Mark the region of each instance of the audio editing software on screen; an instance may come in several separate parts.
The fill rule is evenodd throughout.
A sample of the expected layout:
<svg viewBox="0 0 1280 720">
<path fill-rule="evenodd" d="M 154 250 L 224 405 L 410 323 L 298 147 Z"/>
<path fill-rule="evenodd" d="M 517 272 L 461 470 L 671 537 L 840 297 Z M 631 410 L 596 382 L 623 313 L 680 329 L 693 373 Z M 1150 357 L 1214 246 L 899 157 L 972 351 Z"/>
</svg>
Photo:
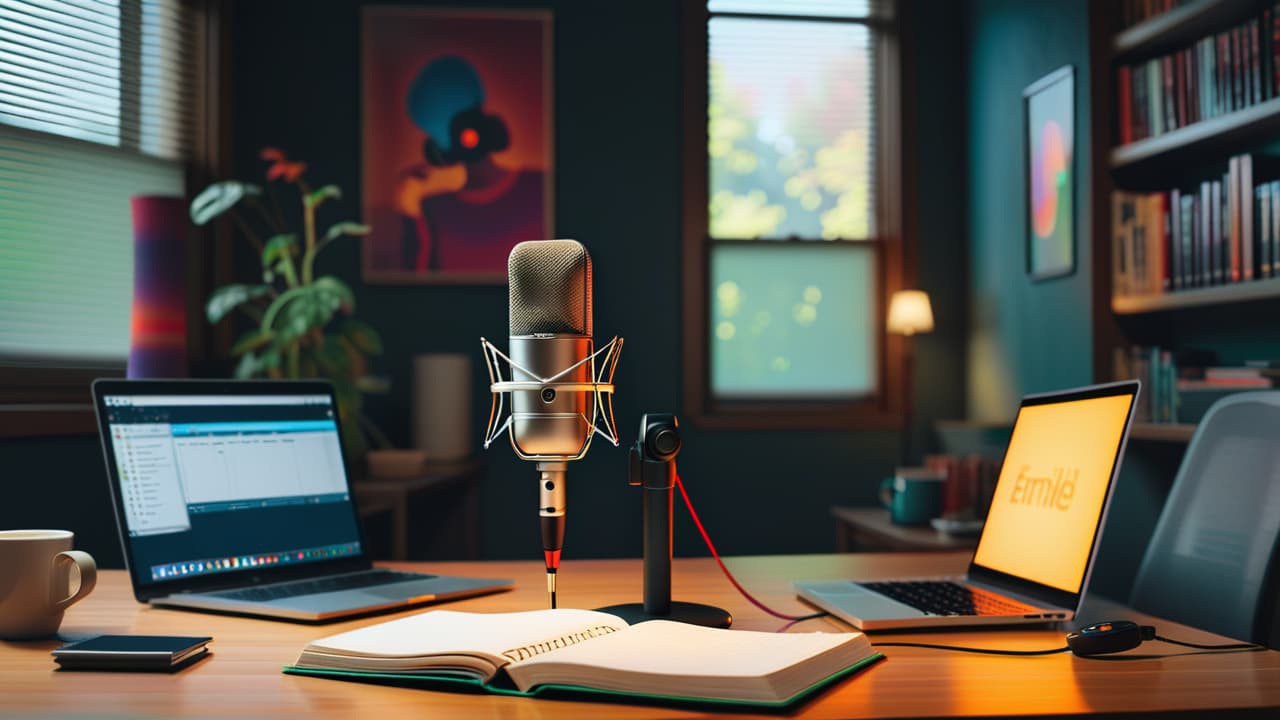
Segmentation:
<svg viewBox="0 0 1280 720">
<path fill-rule="evenodd" d="M 282 563 L 310 562 L 359 553 L 359 534 L 354 524 L 334 410 L 327 395 L 290 395 L 286 396 L 111 396 L 104 399 L 127 529 L 138 557 L 145 558 L 141 574 L 152 581 Z"/>
</svg>

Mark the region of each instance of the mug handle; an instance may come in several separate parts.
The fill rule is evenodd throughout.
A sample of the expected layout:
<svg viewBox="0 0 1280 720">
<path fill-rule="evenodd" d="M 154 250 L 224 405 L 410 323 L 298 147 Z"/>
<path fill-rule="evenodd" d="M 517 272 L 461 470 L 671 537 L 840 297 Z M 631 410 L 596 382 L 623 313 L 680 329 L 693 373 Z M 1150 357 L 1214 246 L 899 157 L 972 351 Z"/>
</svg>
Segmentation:
<svg viewBox="0 0 1280 720">
<path fill-rule="evenodd" d="M 879 498 L 882 505 L 886 508 L 891 508 L 892 504 L 894 477 L 883 478 L 880 484 L 879 491 Z"/>
<path fill-rule="evenodd" d="M 61 599 L 53 598 L 54 609 L 62 610 L 70 606 L 93 590 L 96 584 L 96 564 L 93 558 L 86 552 L 74 550 L 59 552 L 54 558 L 55 584 L 59 578 L 65 577 L 67 587 L 70 583 L 70 569 L 73 564 L 79 571 L 79 586 L 75 593 Z"/>
</svg>

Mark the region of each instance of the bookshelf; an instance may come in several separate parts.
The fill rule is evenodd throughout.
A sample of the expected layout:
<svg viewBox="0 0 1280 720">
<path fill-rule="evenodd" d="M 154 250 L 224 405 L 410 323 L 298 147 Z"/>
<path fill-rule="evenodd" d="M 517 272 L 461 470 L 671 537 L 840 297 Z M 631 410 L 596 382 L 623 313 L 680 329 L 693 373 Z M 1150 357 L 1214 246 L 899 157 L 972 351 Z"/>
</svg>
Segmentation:
<svg viewBox="0 0 1280 720">
<path fill-rule="evenodd" d="M 1117 315 L 1137 315 L 1188 308 L 1280 298 L 1280 278 L 1272 278 L 1201 288 L 1195 288 L 1171 293 L 1129 296 L 1112 296 L 1112 312 Z"/>
<path fill-rule="evenodd" d="M 1191 0 L 1126 28 L 1121 26 L 1123 0 L 1091 0 L 1090 85 L 1091 170 L 1094 376 L 1098 381 L 1114 379 L 1117 355 L 1136 345 L 1179 351 L 1209 351 L 1218 357 L 1207 364 L 1238 365 L 1246 360 L 1280 358 L 1280 336 L 1273 319 L 1280 311 L 1280 270 L 1264 277 L 1261 263 L 1254 279 L 1205 285 L 1199 268 L 1220 268 L 1224 279 L 1231 277 L 1231 261 L 1239 262 L 1239 245 L 1204 251 L 1208 264 L 1202 266 L 1201 245 L 1170 244 L 1172 234 L 1141 249 L 1164 252 L 1145 272 L 1164 263 L 1165 291 L 1155 292 L 1146 274 L 1136 285 L 1132 275 L 1113 275 L 1117 256 L 1133 261 L 1138 245 L 1120 246 L 1118 236 L 1139 244 L 1152 242 L 1125 235 L 1124 218 L 1113 224 L 1115 191 L 1141 196 L 1164 192 L 1162 208 L 1167 213 L 1179 200 L 1166 192 L 1178 188 L 1185 203 L 1187 195 L 1227 205 L 1227 188 L 1246 187 L 1236 199 L 1276 176 L 1253 174 L 1252 185 L 1228 184 L 1235 170 L 1226 173 L 1232 157 L 1275 150 L 1280 144 L 1280 55 L 1278 27 L 1266 27 L 1280 8 L 1273 0 Z M 1131 432 L 1151 452 L 1189 442 L 1195 425 L 1138 422 Z M 1176 254 L 1190 246 L 1196 269 L 1181 276 L 1183 288 L 1173 281 Z M 1251 20 L 1258 18 L 1257 66 L 1250 63 Z M 1222 36 L 1228 36 L 1226 62 L 1214 51 Z M 1233 97 L 1231 67 L 1244 79 Z M 1220 180 L 1222 196 L 1199 189 Z M 1250 94 L 1249 72 L 1256 72 L 1259 82 Z M 1195 215 L 1195 227 L 1218 227 Z M 1138 204 L 1139 222 L 1151 219 Z M 1178 221 L 1165 214 L 1169 233 Z M 1243 46 L 1241 58 L 1232 60 L 1231 52 Z M 1239 44 L 1232 34 L 1242 27 Z M 1140 82 L 1144 95 L 1133 95 Z M 1195 286 L 1186 288 L 1188 273 Z"/>
<path fill-rule="evenodd" d="M 1162 442 L 1184 443 L 1189 441 L 1193 434 L 1196 427 L 1194 424 L 1172 423 L 1134 423 L 1129 431 L 1132 439 Z"/>
<path fill-rule="evenodd" d="M 1204 35 L 1213 32 L 1248 16 L 1260 4 L 1254 0 L 1195 0 L 1115 33 L 1112 39 L 1111 48 L 1112 59 L 1116 61 L 1129 60 L 1160 53 L 1195 40 Z"/>
<path fill-rule="evenodd" d="M 1136 166 L 1161 160 L 1176 161 L 1180 154 L 1217 148 L 1239 149 L 1280 129 L 1280 96 L 1259 104 L 1221 116 L 1200 121 L 1155 137 L 1136 141 L 1113 148 L 1110 153 L 1110 165 L 1114 170 L 1132 170 Z"/>
</svg>

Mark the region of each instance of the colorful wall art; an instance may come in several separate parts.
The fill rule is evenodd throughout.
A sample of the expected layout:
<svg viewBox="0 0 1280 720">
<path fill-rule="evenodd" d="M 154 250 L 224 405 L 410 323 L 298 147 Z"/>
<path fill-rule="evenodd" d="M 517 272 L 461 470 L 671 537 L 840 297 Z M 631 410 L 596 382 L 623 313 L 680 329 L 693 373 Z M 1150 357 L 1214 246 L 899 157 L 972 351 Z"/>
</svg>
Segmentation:
<svg viewBox="0 0 1280 720">
<path fill-rule="evenodd" d="M 1035 281 L 1071 274 L 1075 266 L 1075 251 L 1073 217 L 1074 151 L 1074 92 L 1073 69 L 1069 66 L 1055 71 L 1029 86 L 1023 93 L 1025 106 L 1028 156 L 1027 160 L 1028 216 L 1027 270 Z"/>
</svg>

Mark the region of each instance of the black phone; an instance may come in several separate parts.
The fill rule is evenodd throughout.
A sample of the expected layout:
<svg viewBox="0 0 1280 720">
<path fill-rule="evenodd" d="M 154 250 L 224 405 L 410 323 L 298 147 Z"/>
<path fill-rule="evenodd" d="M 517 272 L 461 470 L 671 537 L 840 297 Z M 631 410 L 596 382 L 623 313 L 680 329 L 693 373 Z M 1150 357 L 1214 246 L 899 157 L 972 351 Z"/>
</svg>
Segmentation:
<svg viewBox="0 0 1280 720">
<path fill-rule="evenodd" d="M 210 654 L 207 646 L 212 637 L 117 635 L 102 635 L 62 645 L 51 653 L 62 670 L 152 671 L 172 672 L 188 666 Z"/>
</svg>

